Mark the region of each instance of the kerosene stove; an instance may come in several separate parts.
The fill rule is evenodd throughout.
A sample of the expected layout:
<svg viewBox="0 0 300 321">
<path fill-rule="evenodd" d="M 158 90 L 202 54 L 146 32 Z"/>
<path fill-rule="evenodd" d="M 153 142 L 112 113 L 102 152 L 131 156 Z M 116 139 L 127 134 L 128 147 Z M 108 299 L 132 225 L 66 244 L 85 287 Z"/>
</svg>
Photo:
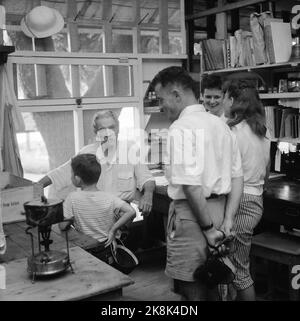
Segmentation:
<svg viewBox="0 0 300 321">
<path fill-rule="evenodd" d="M 27 271 L 32 277 L 32 282 L 34 282 L 36 277 L 53 275 L 64 271 L 69 268 L 73 271 L 70 261 L 69 250 L 68 232 L 65 233 L 67 252 L 50 250 L 50 245 L 54 241 L 50 239 L 51 227 L 54 224 L 65 221 L 63 214 L 63 200 L 47 200 L 43 195 L 41 200 L 36 200 L 24 203 L 24 207 L 26 216 L 26 222 L 29 226 L 26 230 L 26 234 L 30 235 L 31 239 L 32 254 L 27 261 Z M 38 253 L 35 253 L 34 238 L 33 234 L 29 231 L 34 228 L 37 228 L 38 236 Z M 41 249 L 43 245 L 44 250 Z"/>
</svg>

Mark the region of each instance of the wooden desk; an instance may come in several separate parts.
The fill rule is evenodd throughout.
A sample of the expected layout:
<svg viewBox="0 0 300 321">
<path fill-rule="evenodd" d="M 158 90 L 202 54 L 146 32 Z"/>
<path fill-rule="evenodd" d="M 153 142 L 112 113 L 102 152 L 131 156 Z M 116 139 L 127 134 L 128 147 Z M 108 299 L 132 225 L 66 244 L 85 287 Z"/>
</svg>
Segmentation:
<svg viewBox="0 0 300 321">
<path fill-rule="evenodd" d="M 272 179 L 269 182 L 267 191 L 264 195 L 264 214 L 263 216 L 264 220 L 274 223 L 300 228 L 300 181 L 293 181 L 283 177 L 280 178 Z M 165 215 L 168 215 L 168 208 L 171 201 L 167 194 L 167 186 L 157 186 L 154 194 L 153 209 L 154 210 Z"/>
<path fill-rule="evenodd" d="M 300 197 L 299 199 L 300 191 L 300 180 L 295 180 L 295 181 L 287 179 L 286 177 L 281 177 L 279 178 L 270 180 L 268 184 L 267 192 L 264 194 L 265 198 L 270 199 L 275 199 L 290 205 L 293 204 L 300 207 Z"/>
<path fill-rule="evenodd" d="M 6 269 L 6 290 L 0 290 L 0 301 L 46 301 L 50 300 L 55 301 L 94 299 L 102 300 L 107 298 L 111 298 L 111 294 L 121 296 L 123 287 L 134 283 L 129 277 L 96 258 L 84 250 L 79 247 L 72 247 L 70 250 L 70 258 L 74 273 L 69 270 L 61 274 L 46 278 L 38 279 L 32 284 L 30 275 L 27 272 L 27 259 L 25 258 L 11 261 L 3 264 Z"/>
<path fill-rule="evenodd" d="M 300 228 L 300 181 L 293 181 L 284 177 L 282 178 L 274 179 L 269 182 L 267 191 L 264 195 L 264 212 L 263 219 L 268 222 L 275 223 L 280 225 L 284 225 L 296 228 Z"/>
<path fill-rule="evenodd" d="M 16 222 L 12 223 L 7 223 L 3 225 L 5 235 L 6 235 L 7 248 L 6 253 L 2 256 L 0 256 L 0 262 L 7 262 L 18 259 L 26 257 L 31 255 L 31 245 L 30 236 L 25 233 L 25 229 L 29 226 L 24 222 Z M 93 238 L 78 232 L 72 229 L 68 232 L 69 242 L 69 247 L 78 246 L 86 250 L 93 248 L 99 245 L 99 242 Z M 57 250 L 61 250 L 66 248 L 66 241 L 64 235 L 60 231 L 57 224 L 52 226 L 52 231 L 50 237 L 54 242 L 50 245 L 50 249 Z M 35 228 L 30 231 L 34 234 L 35 251 L 37 251 L 38 244 L 37 239 L 37 228 Z"/>
</svg>

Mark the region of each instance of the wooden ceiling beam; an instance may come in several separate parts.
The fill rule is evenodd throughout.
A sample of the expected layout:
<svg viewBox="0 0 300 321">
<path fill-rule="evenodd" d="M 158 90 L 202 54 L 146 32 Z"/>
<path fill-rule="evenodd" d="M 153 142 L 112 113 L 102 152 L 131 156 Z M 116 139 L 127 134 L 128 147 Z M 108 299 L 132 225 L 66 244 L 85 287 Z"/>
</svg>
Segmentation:
<svg viewBox="0 0 300 321">
<path fill-rule="evenodd" d="M 102 7 L 103 5 L 102 14 L 102 20 L 104 20 L 109 21 L 112 17 L 112 1 L 110 0 L 103 0 L 103 2 Z"/>
<path fill-rule="evenodd" d="M 240 1 L 233 3 L 220 6 L 206 10 L 191 15 L 187 15 L 185 19 L 186 21 L 198 19 L 211 15 L 214 15 L 222 12 L 229 11 L 236 9 L 253 5 L 258 3 L 262 3 L 268 1 L 266 0 L 242 0 L 244 1 Z"/>
</svg>

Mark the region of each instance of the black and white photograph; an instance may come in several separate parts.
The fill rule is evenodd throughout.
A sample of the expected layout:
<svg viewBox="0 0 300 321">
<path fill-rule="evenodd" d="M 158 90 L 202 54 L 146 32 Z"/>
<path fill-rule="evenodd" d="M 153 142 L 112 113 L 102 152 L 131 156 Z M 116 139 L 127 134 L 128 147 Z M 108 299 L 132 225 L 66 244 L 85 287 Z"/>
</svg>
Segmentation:
<svg viewBox="0 0 300 321">
<path fill-rule="evenodd" d="M 75 317 L 85 309 L 87 321 L 102 318 L 132 319 L 143 318 L 199 319 L 209 301 L 208 311 L 235 313 L 235 303 L 300 302 L 300 0 L 0 0 L 0 301 L 43 302 L 43 315 L 51 309 L 44 302 L 75 301 L 63 317 Z M 2 302 L 8 312 L 24 314 L 17 306 Z M 27 312 L 35 310 L 35 306 L 25 305 Z"/>
</svg>

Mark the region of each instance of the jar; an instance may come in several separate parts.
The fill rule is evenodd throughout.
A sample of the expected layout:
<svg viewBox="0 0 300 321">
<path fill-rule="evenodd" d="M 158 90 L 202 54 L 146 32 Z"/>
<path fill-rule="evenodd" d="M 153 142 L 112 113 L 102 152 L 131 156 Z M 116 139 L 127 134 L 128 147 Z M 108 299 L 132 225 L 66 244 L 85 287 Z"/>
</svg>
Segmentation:
<svg viewBox="0 0 300 321">
<path fill-rule="evenodd" d="M 297 37 L 294 39 L 296 43 L 292 46 L 292 51 L 290 61 L 300 60 L 300 47 L 299 38 Z"/>
<path fill-rule="evenodd" d="M 300 79 L 298 78 L 289 78 L 287 82 L 288 92 L 300 92 Z"/>
</svg>

